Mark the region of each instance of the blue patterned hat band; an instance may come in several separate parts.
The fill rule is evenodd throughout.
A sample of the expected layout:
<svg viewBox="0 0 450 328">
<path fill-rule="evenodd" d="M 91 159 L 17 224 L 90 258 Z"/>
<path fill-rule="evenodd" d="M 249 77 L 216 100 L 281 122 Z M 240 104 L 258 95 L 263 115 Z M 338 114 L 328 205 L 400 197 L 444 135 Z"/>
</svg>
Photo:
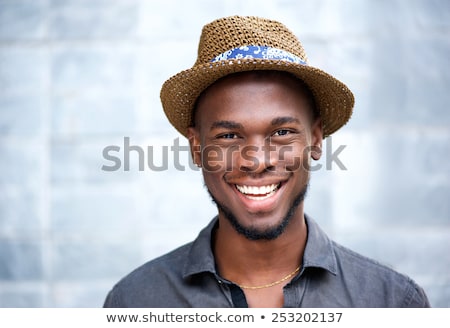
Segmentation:
<svg viewBox="0 0 450 328">
<path fill-rule="evenodd" d="M 299 57 L 291 53 L 284 50 L 271 47 L 263 46 L 256 46 L 250 45 L 248 46 L 243 46 L 229 50 L 215 57 L 211 62 L 215 62 L 232 59 L 245 59 L 252 58 L 257 59 L 280 60 L 299 64 L 303 65 L 307 65 L 307 63 Z"/>
</svg>

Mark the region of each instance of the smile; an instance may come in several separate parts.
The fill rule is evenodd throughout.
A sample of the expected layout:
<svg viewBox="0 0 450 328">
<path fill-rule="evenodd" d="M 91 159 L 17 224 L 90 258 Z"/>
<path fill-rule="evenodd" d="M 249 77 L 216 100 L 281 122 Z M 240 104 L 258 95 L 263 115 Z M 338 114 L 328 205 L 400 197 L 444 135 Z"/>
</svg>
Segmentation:
<svg viewBox="0 0 450 328">
<path fill-rule="evenodd" d="M 281 184 L 281 183 L 277 184 L 273 184 L 265 186 L 253 186 L 239 185 L 235 185 L 237 190 L 246 197 L 252 200 L 263 200 L 270 197 L 276 193 L 276 192 L 279 188 Z"/>
</svg>

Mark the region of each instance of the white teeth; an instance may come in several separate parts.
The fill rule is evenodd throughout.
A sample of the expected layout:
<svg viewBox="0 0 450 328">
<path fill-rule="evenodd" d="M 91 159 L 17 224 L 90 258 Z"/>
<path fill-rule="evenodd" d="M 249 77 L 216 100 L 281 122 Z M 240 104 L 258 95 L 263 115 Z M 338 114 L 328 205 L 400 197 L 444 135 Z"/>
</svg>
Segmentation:
<svg viewBox="0 0 450 328">
<path fill-rule="evenodd" d="M 255 196 L 256 195 L 260 195 L 262 196 L 269 195 L 275 192 L 278 188 L 278 184 L 272 184 L 270 185 L 257 187 L 257 186 L 236 185 L 236 187 L 242 194 Z"/>
</svg>

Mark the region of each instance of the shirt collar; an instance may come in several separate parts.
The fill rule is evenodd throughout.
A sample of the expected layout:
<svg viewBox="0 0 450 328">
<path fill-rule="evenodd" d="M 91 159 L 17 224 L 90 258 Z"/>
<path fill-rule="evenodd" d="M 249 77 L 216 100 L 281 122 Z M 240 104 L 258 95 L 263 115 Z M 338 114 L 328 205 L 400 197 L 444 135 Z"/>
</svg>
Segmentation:
<svg viewBox="0 0 450 328">
<path fill-rule="evenodd" d="M 213 232 L 215 228 L 218 223 L 218 217 L 216 216 L 199 234 L 197 238 L 193 242 L 187 258 L 185 264 L 183 272 L 183 278 L 186 278 L 192 275 L 204 272 L 210 272 L 216 274 L 215 262 L 213 253 L 212 248 L 212 244 Z"/>
<path fill-rule="evenodd" d="M 303 271 L 307 268 L 323 268 L 336 276 L 337 271 L 337 263 L 332 242 L 329 238 L 312 218 L 306 215 L 305 218 L 308 229 L 308 234 L 307 241 L 303 258 Z M 192 275 L 204 272 L 209 272 L 216 274 L 215 262 L 212 250 L 212 242 L 213 232 L 218 222 L 218 217 L 215 217 L 199 234 L 192 244 L 186 260 L 183 272 L 183 279 Z"/>
<path fill-rule="evenodd" d="M 335 255 L 333 243 L 330 239 L 314 220 L 305 214 L 305 218 L 308 229 L 308 237 L 303 258 L 303 269 L 310 267 L 321 268 L 326 270 L 335 275 L 337 274 L 337 261 Z"/>
</svg>

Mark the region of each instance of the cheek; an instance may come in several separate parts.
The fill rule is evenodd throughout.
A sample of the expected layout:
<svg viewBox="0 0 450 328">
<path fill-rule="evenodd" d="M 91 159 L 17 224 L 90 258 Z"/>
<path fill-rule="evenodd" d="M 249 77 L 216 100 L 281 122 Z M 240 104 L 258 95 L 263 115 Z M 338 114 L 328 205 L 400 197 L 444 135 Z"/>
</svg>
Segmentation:
<svg viewBox="0 0 450 328">
<path fill-rule="evenodd" d="M 201 157 L 203 170 L 209 173 L 211 173 L 223 171 L 224 167 L 224 154 L 221 148 L 213 145 L 208 145 L 202 149 Z"/>
<path fill-rule="evenodd" d="M 221 173 L 216 173 L 205 171 L 203 168 L 203 173 L 202 173 L 204 181 L 204 183 L 208 190 L 214 197 L 216 199 L 221 202 L 225 201 L 224 200 L 225 183 L 223 179 L 223 174 Z"/>
<path fill-rule="evenodd" d="M 215 145 L 208 145 L 202 149 L 202 165 L 205 172 L 212 173 L 221 173 L 232 172 L 235 166 L 235 160 L 238 155 L 239 151 L 239 147 L 222 147 Z"/>
<path fill-rule="evenodd" d="M 310 164 L 310 150 L 308 146 L 300 145 L 291 145 L 287 146 L 283 146 L 278 149 L 278 159 L 279 165 L 284 167 L 288 171 L 308 171 Z"/>
</svg>

